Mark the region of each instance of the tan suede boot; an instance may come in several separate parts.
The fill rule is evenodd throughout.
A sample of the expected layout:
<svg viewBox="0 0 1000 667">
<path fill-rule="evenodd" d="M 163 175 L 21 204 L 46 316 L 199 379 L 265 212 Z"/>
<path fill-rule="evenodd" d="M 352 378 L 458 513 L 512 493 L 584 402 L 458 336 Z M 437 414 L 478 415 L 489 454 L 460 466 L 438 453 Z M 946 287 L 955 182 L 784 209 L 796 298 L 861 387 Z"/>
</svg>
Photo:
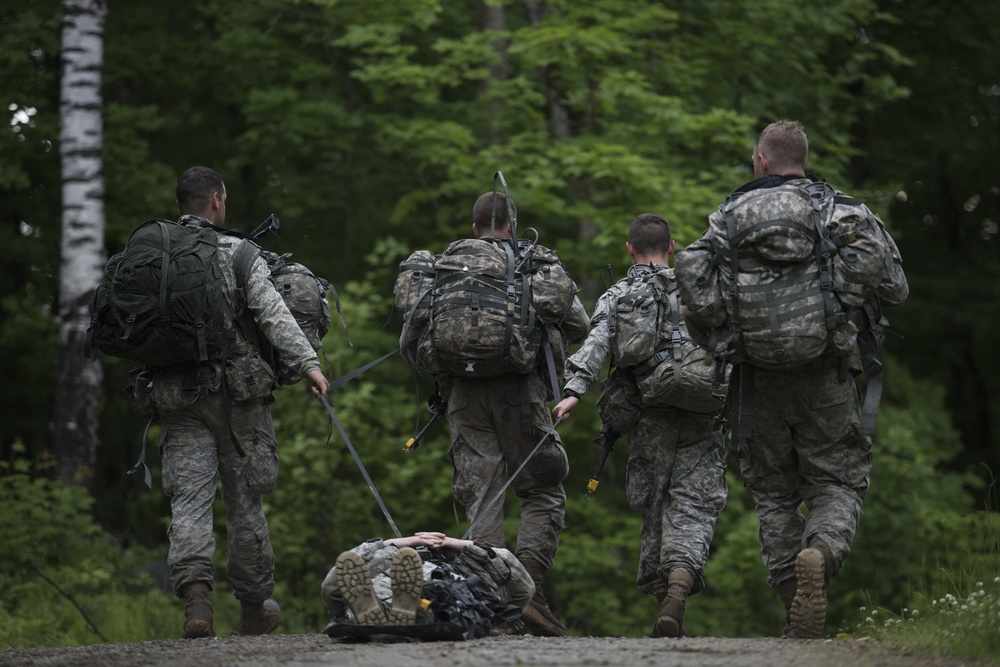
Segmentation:
<svg viewBox="0 0 1000 667">
<path fill-rule="evenodd" d="M 204 582 L 195 582 L 184 585 L 182 589 L 182 595 L 185 602 L 185 622 L 183 628 L 183 638 L 189 639 L 215 636 L 213 624 L 213 609 L 210 586 Z"/>
<path fill-rule="evenodd" d="M 687 570 L 679 568 L 671 571 L 668 576 L 668 590 L 662 600 L 658 616 L 651 637 L 667 637 L 676 638 L 685 636 L 683 621 L 686 600 L 694 584 L 694 575 Z"/>
<path fill-rule="evenodd" d="M 239 635 L 262 635 L 271 633 L 277 628 L 280 618 L 280 608 L 277 602 L 271 599 L 254 603 L 241 600 L 239 627 Z"/>
<path fill-rule="evenodd" d="M 785 625 L 782 631 L 781 638 L 789 638 L 791 629 L 791 609 L 796 593 L 796 580 L 792 578 L 781 583 L 777 586 L 776 590 L 785 608 Z"/>
<path fill-rule="evenodd" d="M 544 569 L 536 562 L 526 558 L 522 563 L 535 584 L 535 592 L 532 598 L 522 611 L 522 618 L 526 627 L 532 635 L 560 637 L 567 635 L 567 629 L 553 614 L 548 605 L 543 592 L 544 576 Z"/>
<path fill-rule="evenodd" d="M 792 638 L 809 639 L 821 638 L 825 624 L 827 607 L 826 590 L 834 565 L 832 552 L 826 543 L 818 539 L 812 539 L 809 547 L 801 551 L 796 558 L 796 591 L 789 613 L 790 628 L 787 636 Z"/>
</svg>

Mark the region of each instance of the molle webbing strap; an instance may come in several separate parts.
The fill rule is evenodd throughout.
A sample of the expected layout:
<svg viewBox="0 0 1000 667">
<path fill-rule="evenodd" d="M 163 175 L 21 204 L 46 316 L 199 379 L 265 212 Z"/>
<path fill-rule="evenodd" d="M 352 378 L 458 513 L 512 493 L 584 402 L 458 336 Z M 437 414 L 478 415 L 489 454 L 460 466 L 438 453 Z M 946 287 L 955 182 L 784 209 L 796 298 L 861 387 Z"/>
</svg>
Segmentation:
<svg viewBox="0 0 1000 667">
<path fill-rule="evenodd" d="M 819 238 L 815 246 L 815 255 L 820 274 L 820 286 L 824 301 L 827 329 L 832 332 L 844 319 L 843 312 L 838 308 L 834 291 L 833 266 L 833 256 L 836 252 L 835 244 L 831 242 L 825 229 L 822 211 L 823 193 L 813 191 L 810 197 L 813 210 L 813 222 Z"/>
<path fill-rule="evenodd" d="M 739 259 L 739 251 L 736 242 L 737 232 L 732 202 L 725 207 L 725 218 L 730 251 L 730 267 L 731 277 L 729 290 L 731 298 L 731 312 L 729 313 L 730 327 L 737 335 L 741 330 L 738 293 Z"/>
<path fill-rule="evenodd" d="M 680 349 L 681 339 L 679 309 L 679 305 L 676 290 L 672 290 L 668 292 L 669 305 L 671 312 L 671 326 L 672 324 L 670 352 L 674 365 L 674 383 L 672 389 L 674 393 L 681 393 L 682 374 L 681 361 L 677 358 L 677 354 Z"/>
<path fill-rule="evenodd" d="M 732 412 L 730 420 L 733 425 L 732 436 L 739 438 L 749 438 L 752 430 L 754 394 L 754 367 L 745 363 L 739 363 L 734 366 L 731 373 L 730 382 L 734 389 L 730 393 L 735 399 L 732 403 Z"/>
<path fill-rule="evenodd" d="M 884 380 L 883 372 L 881 371 L 867 376 L 868 378 L 864 401 L 862 407 L 860 419 L 860 432 L 865 435 L 870 435 L 874 434 L 876 424 L 877 414 L 882 395 Z"/>
<path fill-rule="evenodd" d="M 551 389 L 553 393 L 553 400 L 559 401 L 560 395 L 558 380 L 555 365 L 553 350 L 551 341 L 548 335 L 548 329 L 542 328 L 542 346 L 544 351 L 545 357 Z"/>
<path fill-rule="evenodd" d="M 165 319 L 168 317 L 167 308 L 167 292 L 168 272 L 170 252 L 170 241 L 169 232 L 165 222 L 157 221 L 158 226 L 160 227 L 162 239 L 161 252 L 161 261 L 160 284 L 159 294 L 160 306 L 160 316 Z"/>
<path fill-rule="evenodd" d="M 513 245 L 503 244 L 507 257 L 507 277 L 506 292 L 507 300 L 506 315 L 507 313 L 503 347 L 504 357 L 509 354 L 510 349 L 513 338 L 513 329 L 517 302 L 516 265 L 516 254 L 515 256 L 516 238 Z"/>
</svg>

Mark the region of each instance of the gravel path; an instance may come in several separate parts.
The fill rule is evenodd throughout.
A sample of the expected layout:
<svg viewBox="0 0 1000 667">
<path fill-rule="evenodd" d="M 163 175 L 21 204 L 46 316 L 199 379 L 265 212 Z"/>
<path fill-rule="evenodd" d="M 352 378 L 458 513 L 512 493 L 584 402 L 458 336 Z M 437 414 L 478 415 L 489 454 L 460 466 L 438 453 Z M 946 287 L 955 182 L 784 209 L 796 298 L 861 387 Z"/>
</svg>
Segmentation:
<svg viewBox="0 0 1000 667">
<path fill-rule="evenodd" d="M 489 666 L 536 667 L 610 666 L 615 667 L 719 667 L 735 665 L 742 667 L 956 667 L 973 663 L 926 658 L 893 650 L 871 641 L 845 640 L 815 640 L 803 641 L 771 639 L 690 638 L 677 640 L 656 639 L 571 637 L 554 639 L 519 636 L 509 636 L 465 642 L 405 643 L 349 643 L 319 634 L 306 634 L 142 642 L 78 647 L 2 651 L 0 657 L 1 666 L 76 667 L 215 667 L 222 665 L 258 667 L 485 667 Z"/>
</svg>

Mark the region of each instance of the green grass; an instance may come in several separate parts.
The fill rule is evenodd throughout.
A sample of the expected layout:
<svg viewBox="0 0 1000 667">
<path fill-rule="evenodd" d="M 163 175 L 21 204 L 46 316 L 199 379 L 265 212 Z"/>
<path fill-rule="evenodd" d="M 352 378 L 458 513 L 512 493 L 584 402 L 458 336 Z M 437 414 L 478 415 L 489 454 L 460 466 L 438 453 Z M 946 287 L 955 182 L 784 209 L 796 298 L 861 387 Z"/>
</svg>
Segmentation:
<svg viewBox="0 0 1000 667">
<path fill-rule="evenodd" d="M 970 660 L 986 665 L 1000 665 L 1000 513 L 985 511 L 966 517 L 969 549 L 928 574 L 911 603 L 897 613 L 870 605 L 859 610 L 859 621 L 849 635 L 872 638 L 890 645 L 908 649 L 924 655 Z"/>
<path fill-rule="evenodd" d="M 910 650 L 923 655 L 975 660 L 986 665 L 1000 665 L 1000 576 L 988 582 L 978 582 L 971 591 L 958 596 L 948 593 L 939 598 L 919 599 L 912 608 L 905 608 L 897 615 L 882 609 L 861 608 L 862 619 L 855 630 L 856 635 L 873 638 L 890 645 Z"/>
</svg>

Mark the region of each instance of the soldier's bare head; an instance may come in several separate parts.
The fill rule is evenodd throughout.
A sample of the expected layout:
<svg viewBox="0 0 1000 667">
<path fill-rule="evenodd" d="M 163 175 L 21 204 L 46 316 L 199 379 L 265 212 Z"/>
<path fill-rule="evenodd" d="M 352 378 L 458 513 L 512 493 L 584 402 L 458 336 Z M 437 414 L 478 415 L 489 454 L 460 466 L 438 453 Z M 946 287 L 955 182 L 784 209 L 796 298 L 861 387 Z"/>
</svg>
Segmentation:
<svg viewBox="0 0 1000 667">
<path fill-rule="evenodd" d="M 473 230 L 476 238 L 491 235 L 491 228 L 495 230 L 494 235 L 500 238 L 508 238 L 512 236 L 510 226 L 511 219 L 516 226 L 517 211 L 514 202 L 502 193 L 490 191 L 481 195 L 475 203 L 473 211 Z M 491 223 L 495 211 L 495 221 Z M 508 213 L 508 203 L 510 207 L 510 213 Z"/>
<path fill-rule="evenodd" d="M 632 253 L 639 257 L 661 256 L 665 258 L 671 253 L 673 245 L 669 222 L 662 216 L 652 213 L 644 213 L 637 216 L 630 224 L 628 232 L 628 245 Z"/>
<path fill-rule="evenodd" d="M 804 176 L 808 161 L 808 139 L 801 122 L 792 120 L 779 120 L 767 126 L 761 133 L 754 149 L 753 160 L 755 177 L 759 177 L 770 174 Z"/>
<path fill-rule="evenodd" d="M 184 171 L 177 180 L 176 189 L 176 199 L 179 210 L 182 215 L 197 215 L 203 217 L 216 224 L 221 225 L 225 217 L 226 188 L 222 178 L 217 172 L 207 167 L 195 166 Z"/>
</svg>

